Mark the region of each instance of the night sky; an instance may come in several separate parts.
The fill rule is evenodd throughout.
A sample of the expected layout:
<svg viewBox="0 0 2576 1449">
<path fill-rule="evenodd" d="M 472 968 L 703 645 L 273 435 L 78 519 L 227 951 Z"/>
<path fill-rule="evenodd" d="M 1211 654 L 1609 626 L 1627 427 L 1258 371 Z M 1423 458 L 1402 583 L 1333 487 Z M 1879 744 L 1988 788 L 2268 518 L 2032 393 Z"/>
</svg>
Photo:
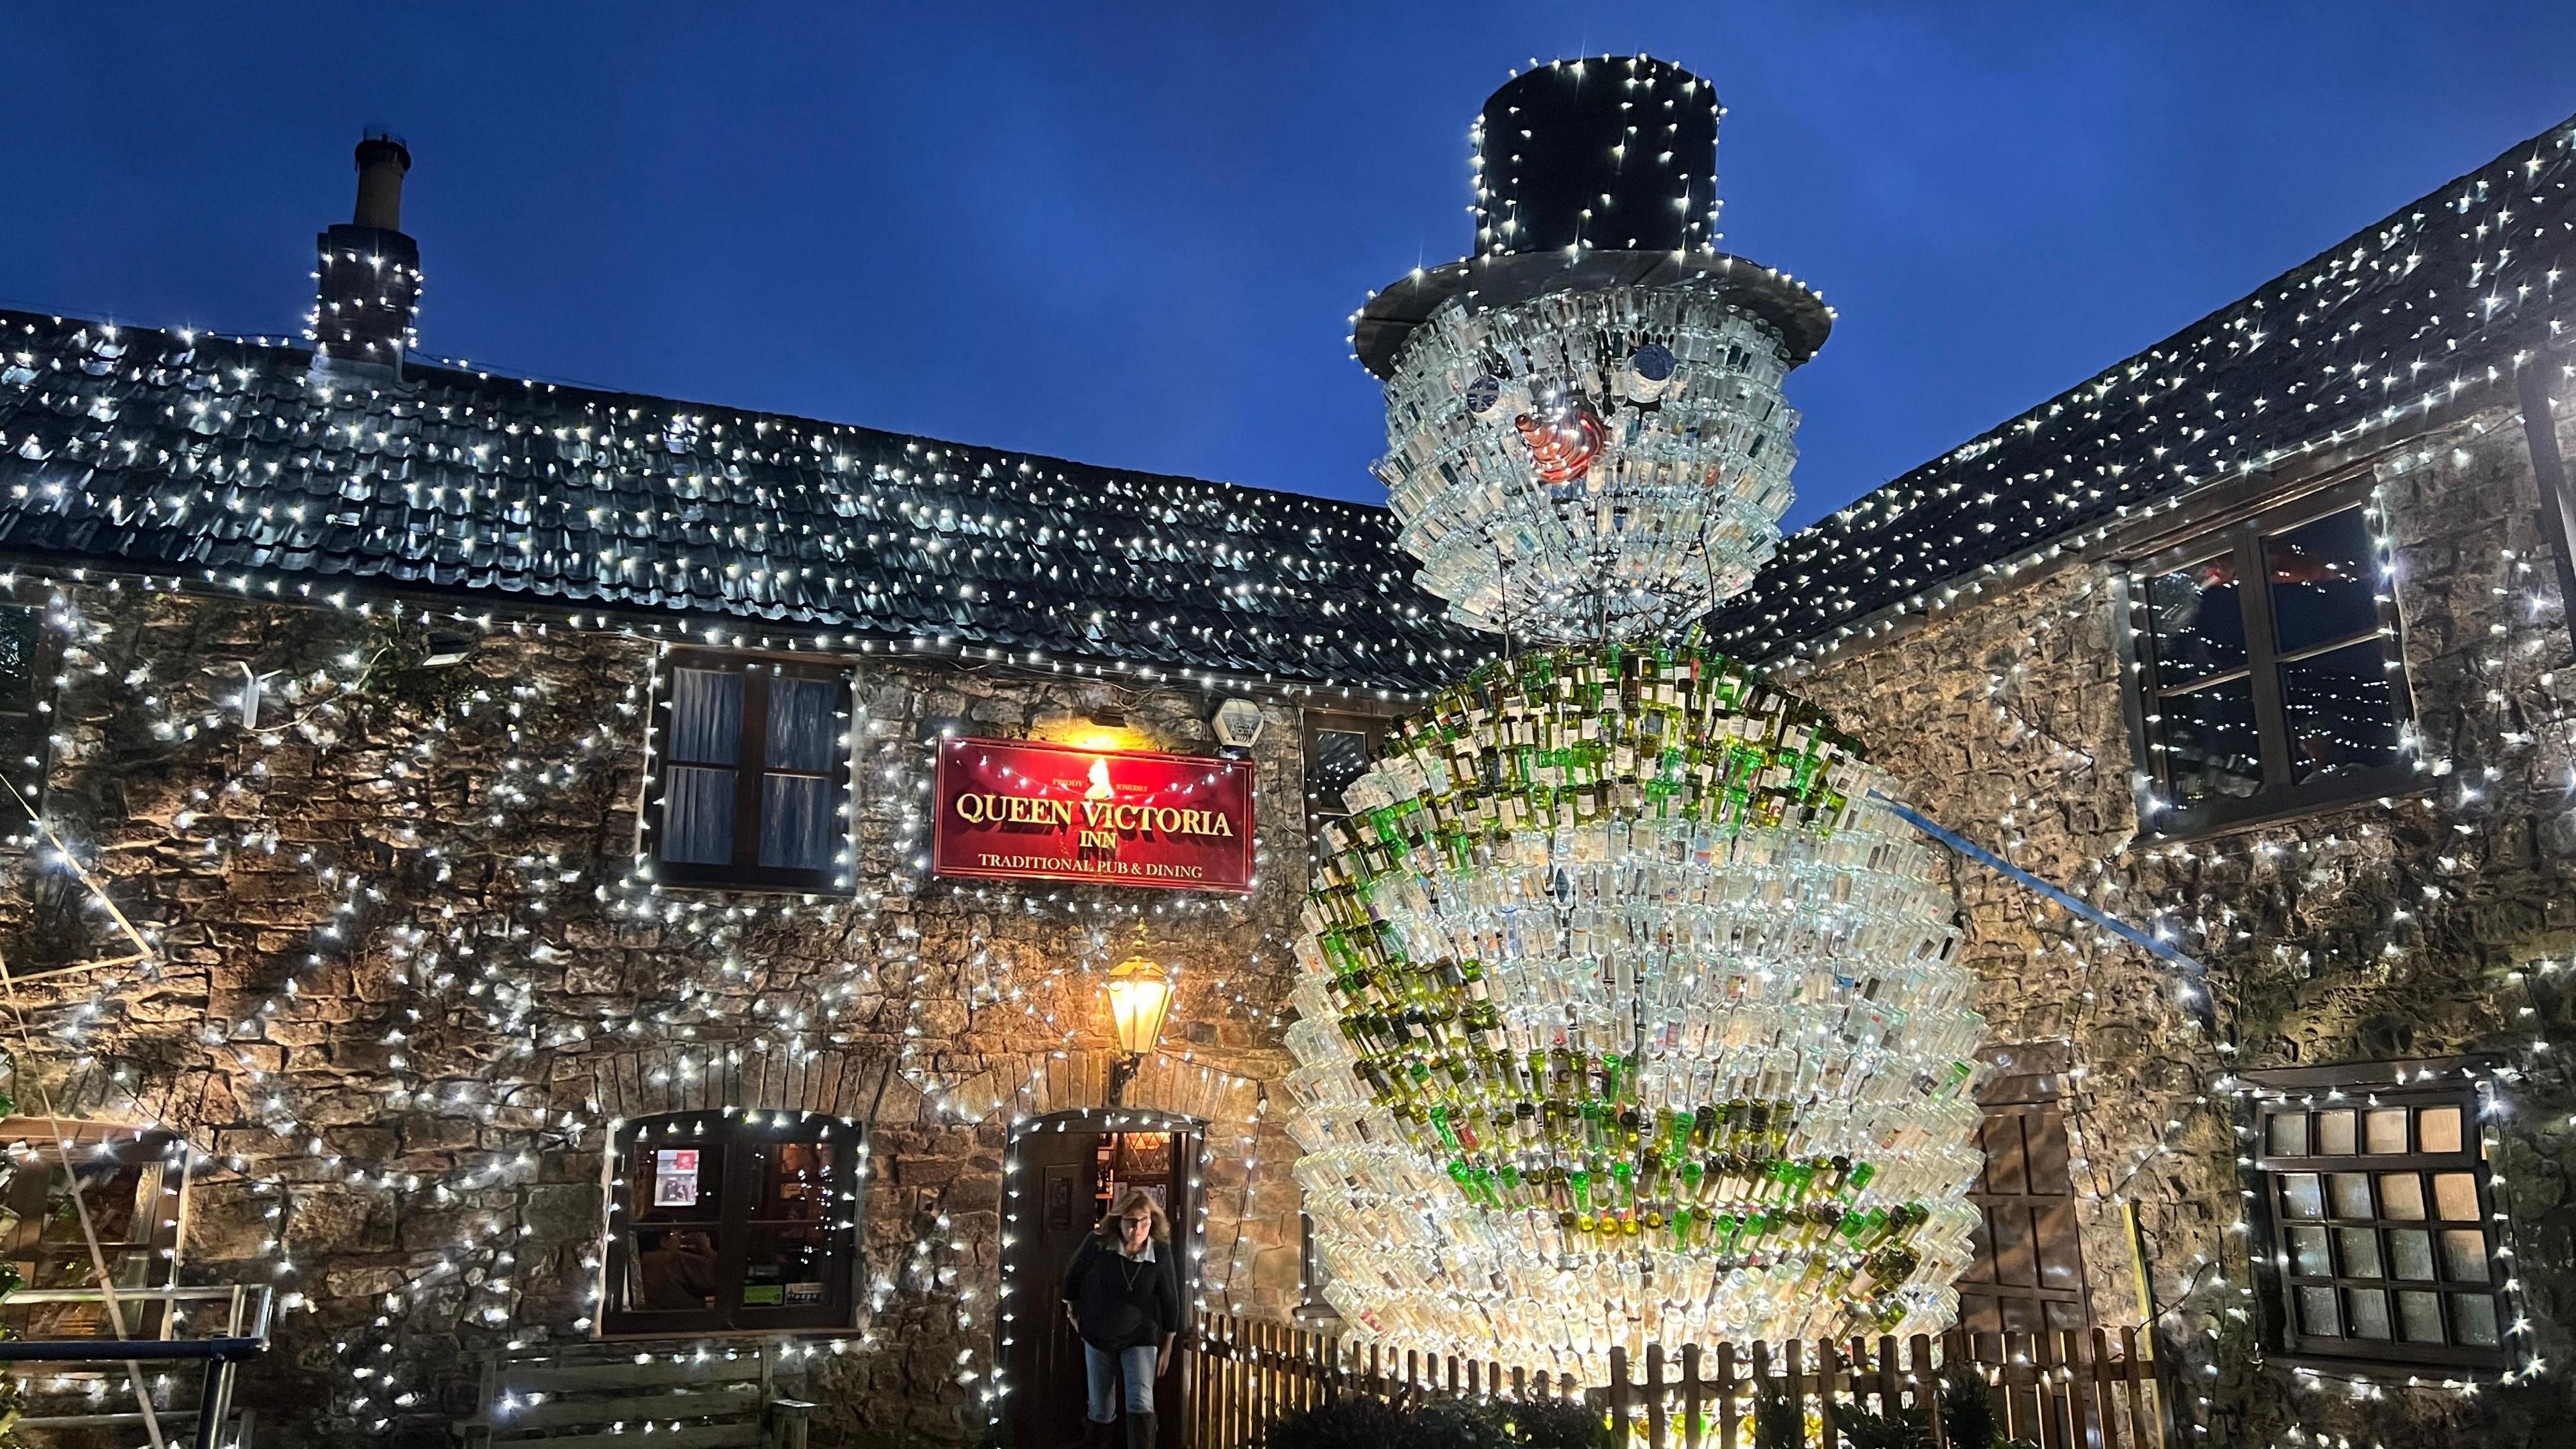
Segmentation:
<svg viewBox="0 0 2576 1449">
<path fill-rule="evenodd" d="M 385 124 L 413 148 L 404 226 L 423 246 L 423 350 L 513 373 L 766 409 L 1134 468 L 1377 501 L 1378 389 L 1346 354 L 1346 318 L 1372 288 L 1468 244 L 1466 126 L 1510 65 L 1608 49 L 1669 56 L 1713 79 L 1729 107 L 1719 150 L 1728 248 L 1812 281 L 1842 313 L 1833 342 L 1791 384 L 1805 417 L 1795 522 L 1808 520 L 2142 348 L 2576 110 L 2576 5 L 2413 4 L 2084 6 L 1776 3 L 1098 6 L 767 7 L 736 20 L 707 5 L 423 7 L 398 24 L 355 6 L 17 6 L 0 23 L 0 305 L 246 333 L 293 334 L 310 300 L 311 234 L 349 215 L 360 128 Z"/>
</svg>

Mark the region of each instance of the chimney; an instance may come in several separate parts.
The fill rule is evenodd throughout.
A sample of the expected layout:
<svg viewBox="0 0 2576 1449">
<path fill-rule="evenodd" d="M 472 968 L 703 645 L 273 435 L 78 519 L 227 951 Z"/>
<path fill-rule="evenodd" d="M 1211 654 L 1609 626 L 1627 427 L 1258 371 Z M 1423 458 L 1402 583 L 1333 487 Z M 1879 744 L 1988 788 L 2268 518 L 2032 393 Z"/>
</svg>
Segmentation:
<svg viewBox="0 0 2576 1449">
<path fill-rule="evenodd" d="M 355 153 L 360 185 L 352 224 L 392 232 L 400 231 L 401 186 L 412 161 L 406 146 L 400 139 L 378 129 L 367 130 Z"/>
<path fill-rule="evenodd" d="M 317 304 L 307 329 L 319 364 L 330 370 L 376 371 L 399 380 L 403 356 L 416 342 L 414 324 L 421 281 L 417 243 L 400 229 L 401 187 L 412 160 L 403 140 L 379 128 L 369 128 L 354 152 L 359 181 L 352 223 L 332 226 L 318 236 Z"/>
</svg>

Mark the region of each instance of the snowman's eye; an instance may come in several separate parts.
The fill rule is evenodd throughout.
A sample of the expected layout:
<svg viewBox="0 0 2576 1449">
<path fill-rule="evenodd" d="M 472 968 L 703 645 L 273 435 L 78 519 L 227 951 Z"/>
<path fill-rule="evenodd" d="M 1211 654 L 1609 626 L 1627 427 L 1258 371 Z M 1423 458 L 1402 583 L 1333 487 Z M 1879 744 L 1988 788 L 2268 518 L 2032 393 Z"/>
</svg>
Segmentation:
<svg viewBox="0 0 2576 1449">
<path fill-rule="evenodd" d="M 1645 403 L 1655 401 L 1669 388 L 1677 371 L 1677 358 L 1664 344 L 1649 342 L 1639 347 L 1630 355 L 1622 381 L 1622 389 L 1634 402 Z"/>
</svg>

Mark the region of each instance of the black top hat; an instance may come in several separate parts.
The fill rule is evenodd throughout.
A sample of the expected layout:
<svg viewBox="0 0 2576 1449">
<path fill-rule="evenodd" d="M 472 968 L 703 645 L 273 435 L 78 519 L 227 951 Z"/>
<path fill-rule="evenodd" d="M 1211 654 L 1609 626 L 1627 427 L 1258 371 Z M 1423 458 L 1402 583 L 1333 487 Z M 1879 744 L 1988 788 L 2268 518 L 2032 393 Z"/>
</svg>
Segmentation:
<svg viewBox="0 0 2576 1449">
<path fill-rule="evenodd" d="M 1715 145 L 1721 108 L 1712 84 L 1674 64 L 1645 57 L 1608 57 L 1553 63 L 1517 76 L 1487 99 L 1472 136 L 1477 179 L 1475 256 L 1434 269 L 1418 270 L 1374 295 L 1355 320 L 1352 344 L 1365 367 L 1385 379 L 1414 328 L 1453 298 L 1472 307 L 1506 305 L 1550 292 L 1689 283 L 1717 289 L 1780 333 L 1792 366 L 1811 357 L 1827 337 L 1832 317 L 1815 293 L 1767 268 L 1711 249 L 1717 210 Z"/>
</svg>

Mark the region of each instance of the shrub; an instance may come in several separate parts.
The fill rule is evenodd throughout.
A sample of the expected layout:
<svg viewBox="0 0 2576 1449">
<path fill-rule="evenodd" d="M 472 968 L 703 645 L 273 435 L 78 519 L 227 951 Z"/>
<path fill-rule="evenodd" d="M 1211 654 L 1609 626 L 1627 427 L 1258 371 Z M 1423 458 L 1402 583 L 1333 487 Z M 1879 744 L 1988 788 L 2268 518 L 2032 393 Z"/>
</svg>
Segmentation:
<svg viewBox="0 0 2576 1449">
<path fill-rule="evenodd" d="M 1338 1400 L 1279 1420 L 1270 1425 L 1266 1441 L 1270 1449 L 1394 1449 L 1407 1443 L 1410 1417 L 1373 1398 L 1356 1397 Z"/>
<path fill-rule="evenodd" d="M 1370 1398 L 1349 1398 L 1283 1418 L 1268 1428 L 1267 1449 L 1614 1449 L 1608 1427 L 1599 1414 L 1579 1405 L 1550 1402 L 1516 1404 L 1434 1399 L 1407 1413 Z"/>
</svg>

